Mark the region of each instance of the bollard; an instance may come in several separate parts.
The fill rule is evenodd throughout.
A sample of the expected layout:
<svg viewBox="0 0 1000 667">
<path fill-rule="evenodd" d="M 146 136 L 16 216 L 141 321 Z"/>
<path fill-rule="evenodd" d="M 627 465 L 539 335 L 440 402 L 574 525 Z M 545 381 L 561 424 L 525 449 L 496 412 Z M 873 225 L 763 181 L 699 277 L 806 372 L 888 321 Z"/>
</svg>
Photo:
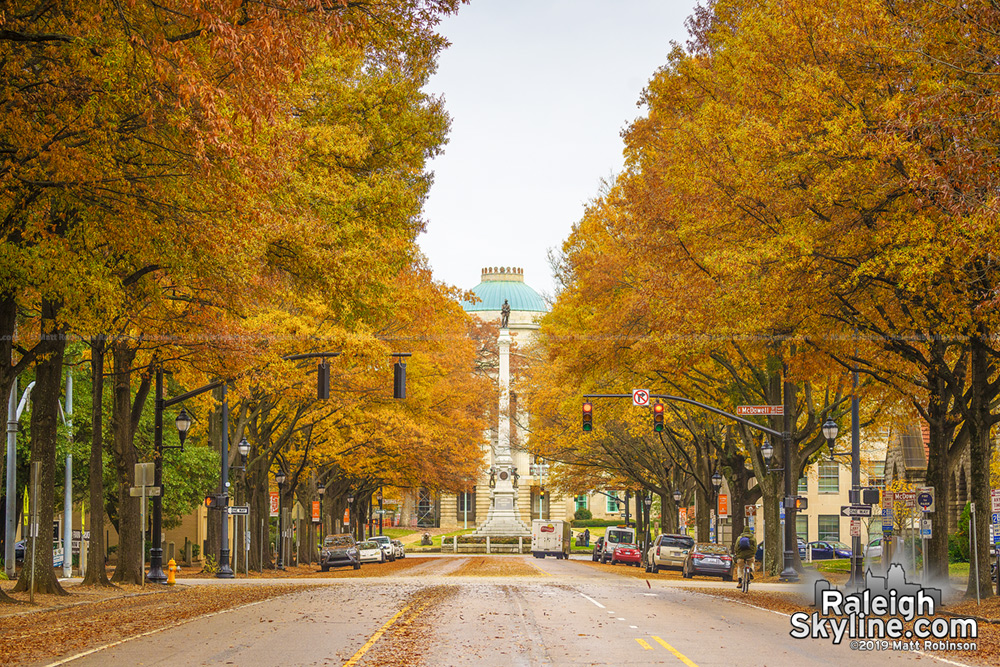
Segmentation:
<svg viewBox="0 0 1000 667">
<path fill-rule="evenodd" d="M 178 568 L 175 560 L 170 558 L 168 565 L 167 581 L 166 582 L 167 585 L 174 585 L 176 582 L 175 578 L 175 574 Z"/>
</svg>

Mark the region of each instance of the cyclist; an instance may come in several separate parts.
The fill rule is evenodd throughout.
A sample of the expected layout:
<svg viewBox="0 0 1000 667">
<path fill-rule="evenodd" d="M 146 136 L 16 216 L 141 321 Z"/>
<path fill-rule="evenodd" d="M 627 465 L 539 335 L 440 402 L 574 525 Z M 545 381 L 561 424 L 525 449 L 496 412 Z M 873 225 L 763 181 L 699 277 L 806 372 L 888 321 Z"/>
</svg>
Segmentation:
<svg viewBox="0 0 1000 667">
<path fill-rule="evenodd" d="M 752 559 L 754 558 L 756 550 L 756 543 L 754 538 L 754 534 L 751 528 L 747 526 L 734 542 L 734 555 L 736 560 L 739 579 L 737 585 L 738 588 L 742 587 L 743 565 L 746 564 L 748 568 L 747 571 L 752 580 Z"/>
</svg>

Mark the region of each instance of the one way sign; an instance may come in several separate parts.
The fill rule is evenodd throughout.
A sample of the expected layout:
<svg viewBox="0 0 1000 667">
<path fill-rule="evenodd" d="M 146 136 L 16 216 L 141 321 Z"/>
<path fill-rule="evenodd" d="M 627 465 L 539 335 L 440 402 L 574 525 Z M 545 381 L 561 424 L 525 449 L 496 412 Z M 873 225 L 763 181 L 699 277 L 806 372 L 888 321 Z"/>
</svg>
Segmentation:
<svg viewBox="0 0 1000 667">
<path fill-rule="evenodd" d="M 868 505 L 850 505 L 841 507 L 841 516 L 848 517 L 872 517 L 872 508 Z"/>
</svg>

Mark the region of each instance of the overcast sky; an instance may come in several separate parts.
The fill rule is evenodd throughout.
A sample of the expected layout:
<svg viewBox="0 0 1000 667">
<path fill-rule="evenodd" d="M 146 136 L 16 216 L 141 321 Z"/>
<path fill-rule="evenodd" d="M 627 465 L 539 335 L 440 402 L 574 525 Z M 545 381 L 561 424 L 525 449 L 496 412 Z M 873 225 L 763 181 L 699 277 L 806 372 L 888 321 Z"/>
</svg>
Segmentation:
<svg viewBox="0 0 1000 667">
<path fill-rule="evenodd" d="M 430 163 L 436 178 L 425 209 L 428 229 L 418 240 L 438 280 L 467 289 L 479 283 L 482 266 L 516 266 L 524 269 L 526 282 L 540 292 L 551 294 L 556 289 L 546 257 L 550 248 L 559 248 L 583 213 L 584 205 L 597 194 L 602 181 L 622 170 L 621 130 L 645 112 L 636 105 L 644 85 L 669 54 L 671 41 L 686 41 L 685 22 L 697 0 L 474 0 L 441 24 L 441 31 L 453 45 L 440 56 L 439 70 L 426 89 L 443 96 L 453 123 L 444 155 Z"/>
</svg>

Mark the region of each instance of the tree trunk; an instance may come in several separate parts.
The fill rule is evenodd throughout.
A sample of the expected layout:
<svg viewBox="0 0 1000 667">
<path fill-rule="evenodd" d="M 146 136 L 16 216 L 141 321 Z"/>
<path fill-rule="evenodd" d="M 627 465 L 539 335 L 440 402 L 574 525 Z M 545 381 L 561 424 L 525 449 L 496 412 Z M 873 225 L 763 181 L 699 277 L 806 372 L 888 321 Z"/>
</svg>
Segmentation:
<svg viewBox="0 0 1000 667">
<path fill-rule="evenodd" d="M 929 430 L 929 439 L 925 483 L 935 489 L 935 499 L 936 511 L 931 515 L 932 527 L 932 538 L 928 541 L 924 563 L 931 581 L 948 581 L 949 563 L 949 551 L 951 478 L 952 465 L 950 450 L 954 428 L 948 426 L 948 397 L 946 393 L 945 382 L 941 375 L 934 370 L 935 366 L 930 365 L 927 372 L 929 392 L 927 410 Z"/>
<path fill-rule="evenodd" d="M 61 394 L 63 356 L 65 348 L 65 339 L 61 331 L 54 328 L 58 305 L 46 299 L 42 299 L 42 333 L 51 337 L 46 343 L 44 351 L 36 365 L 35 387 L 32 394 L 31 431 L 31 464 L 40 464 L 39 484 L 36 493 L 38 535 L 29 535 L 25 553 L 25 566 L 14 590 L 26 592 L 33 583 L 34 593 L 67 594 L 58 581 L 54 572 L 51 527 L 53 523 L 55 490 L 54 485 L 55 461 L 59 402 Z"/>
<path fill-rule="evenodd" d="M 92 437 L 89 470 L 89 490 L 90 504 L 89 523 L 91 527 L 87 563 L 87 573 L 81 585 L 103 587 L 112 585 L 107 577 L 105 559 L 103 469 L 103 379 L 106 342 L 104 336 L 96 336 L 91 341 L 92 403 Z"/>
<path fill-rule="evenodd" d="M 251 533 L 250 554 L 250 567 L 259 571 L 265 568 L 273 569 L 275 563 L 271 560 L 269 524 L 270 520 L 270 500 L 267 479 L 266 457 L 259 456 L 248 461 L 247 489 L 250 508 L 250 529 Z"/>
<path fill-rule="evenodd" d="M 118 500 L 118 527 L 119 537 L 117 566 L 110 581 L 117 583 L 140 585 L 144 582 L 144 547 L 141 543 L 141 498 L 130 496 L 130 489 L 133 485 L 135 465 L 138 461 L 138 453 L 134 445 L 133 408 L 131 386 L 132 366 L 137 352 L 124 341 L 116 340 L 111 346 L 114 366 L 113 379 L 113 410 L 112 419 Z"/>
<path fill-rule="evenodd" d="M 987 392 L 991 371 L 988 351 L 982 339 L 975 336 L 971 341 L 972 348 L 970 358 L 971 371 L 970 388 L 969 450 L 971 475 L 970 496 L 976 506 L 976 551 L 978 555 L 978 582 L 976 578 L 977 568 L 970 567 L 966 596 L 975 597 L 978 585 L 979 597 L 984 598 L 993 596 L 990 572 L 991 550 L 988 527 L 991 505 L 989 472 L 991 448 L 990 433 L 991 416 L 990 402 Z"/>
</svg>

